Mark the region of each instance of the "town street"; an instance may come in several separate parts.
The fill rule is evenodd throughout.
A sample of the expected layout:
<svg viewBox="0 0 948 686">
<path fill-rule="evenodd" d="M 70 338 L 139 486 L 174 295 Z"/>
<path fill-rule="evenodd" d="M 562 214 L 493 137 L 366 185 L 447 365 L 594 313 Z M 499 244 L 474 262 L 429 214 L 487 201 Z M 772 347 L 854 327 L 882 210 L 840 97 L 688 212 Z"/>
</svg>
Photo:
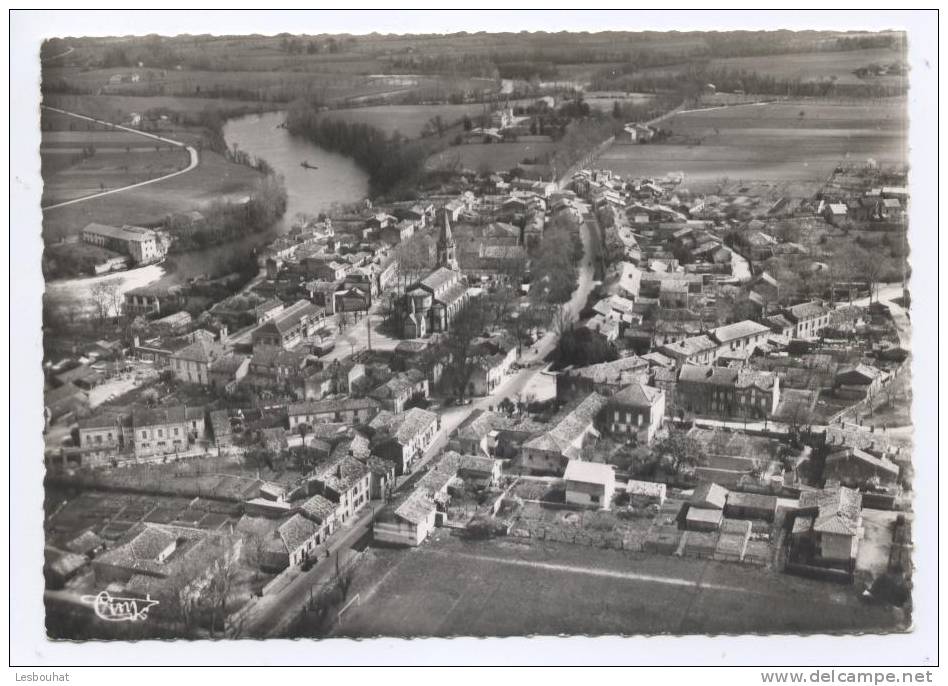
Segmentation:
<svg viewBox="0 0 948 686">
<path fill-rule="evenodd" d="M 241 635 L 253 637 L 278 636 L 297 617 L 312 593 L 335 574 L 337 563 L 342 568 L 355 553 L 350 547 L 371 530 L 375 512 L 382 504 L 373 500 L 364 511 L 337 531 L 328 546 L 329 556 L 320 560 L 307 571 L 302 571 L 282 589 L 272 594 L 249 601 L 253 604 L 242 612 Z"/>
<path fill-rule="evenodd" d="M 350 548 L 371 529 L 375 512 L 382 504 L 374 500 L 366 510 L 335 534 L 329 545 L 330 557 L 322 559 L 307 572 L 300 572 L 285 588 L 270 595 L 251 601 L 252 605 L 242 612 L 242 636 L 278 636 L 298 614 L 309 598 L 312 590 L 332 577 L 335 571 L 337 555 L 341 566 L 355 553 Z M 446 406 L 438 409 L 441 419 L 441 427 L 433 443 L 413 466 L 412 473 L 398 480 L 399 489 L 414 474 L 442 451 L 452 433 L 476 410 L 494 407 L 505 398 L 512 398 L 533 385 L 542 382 L 545 372 L 543 360 L 556 346 L 557 334 L 550 330 L 533 348 L 525 349 L 519 364 L 530 365 L 509 376 L 489 395 L 473 400 L 470 405 Z M 579 267 L 578 286 L 569 302 L 562 305 L 573 320 L 577 319 L 594 285 L 593 247 L 596 243 L 587 222 L 580 224 L 581 239 L 584 247 L 584 256 Z M 363 322 L 353 328 L 366 331 Z M 377 335 L 373 330 L 373 348 Z"/>
</svg>

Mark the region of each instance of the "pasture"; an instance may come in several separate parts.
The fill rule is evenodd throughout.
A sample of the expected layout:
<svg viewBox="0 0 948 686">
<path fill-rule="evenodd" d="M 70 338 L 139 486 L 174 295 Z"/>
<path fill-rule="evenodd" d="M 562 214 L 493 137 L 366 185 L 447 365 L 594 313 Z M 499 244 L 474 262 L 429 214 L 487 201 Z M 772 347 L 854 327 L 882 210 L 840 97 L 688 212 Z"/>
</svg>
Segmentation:
<svg viewBox="0 0 948 686">
<path fill-rule="evenodd" d="M 360 593 L 361 603 L 348 610 L 332 635 L 343 637 L 400 636 L 470 636 L 662 634 L 889 631 L 904 628 L 904 621 L 891 609 L 862 603 L 850 588 L 732 564 L 552 543 L 525 544 L 509 538 L 467 543 L 439 530 L 433 540 L 414 550 L 373 549 L 378 561 L 357 573 L 355 590 Z"/>
<path fill-rule="evenodd" d="M 485 144 L 481 143 L 467 144 L 450 147 L 428 158 L 425 165 L 428 170 L 463 168 L 477 171 L 486 168 L 492 171 L 507 171 L 517 166 L 525 159 L 539 158 L 540 164 L 545 164 L 557 148 L 557 143 L 548 141 L 538 141 L 534 142 L 498 143 Z"/>
<path fill-rule="evenodd" d="M 641 145 L 614 145 L 603 153 L 597 164 L 623 175 L 642 176 L 660 176 L 673 171 L 684 171 L 686 187 L 698 192 L 710 190 L 723 179 L 751 182 L 796 182 L 801 195 L 809 195 L 822 184 L 840 162 L 859 163 L 871 158 L 884 166 L 905 164 L 907 160 L 907 137 L 904 125 L 904 98 L 853 102 L 803 100 L 700 109 L 680 113 L 660 124 L 673 134 L 668 143 Z"/>
</svg>

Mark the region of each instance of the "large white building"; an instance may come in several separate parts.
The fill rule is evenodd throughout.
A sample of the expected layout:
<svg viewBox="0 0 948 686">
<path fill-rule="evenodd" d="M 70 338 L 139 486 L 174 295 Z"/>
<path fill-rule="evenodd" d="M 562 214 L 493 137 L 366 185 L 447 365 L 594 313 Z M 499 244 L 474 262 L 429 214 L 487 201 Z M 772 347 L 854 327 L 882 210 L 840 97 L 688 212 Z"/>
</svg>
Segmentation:
<svg viewBox="0 0 948 686">
<path fill-rule="evenodd" d="M 90 223 L 82 230 L 82 238 L 84 242 L 129 255 L 136 264 L 146 264 L 160 260 L 164 257 L 164 248 L 156 232 L 146 228 L 131 226 L 116 227 L 97 223 Z"/>
</svg>

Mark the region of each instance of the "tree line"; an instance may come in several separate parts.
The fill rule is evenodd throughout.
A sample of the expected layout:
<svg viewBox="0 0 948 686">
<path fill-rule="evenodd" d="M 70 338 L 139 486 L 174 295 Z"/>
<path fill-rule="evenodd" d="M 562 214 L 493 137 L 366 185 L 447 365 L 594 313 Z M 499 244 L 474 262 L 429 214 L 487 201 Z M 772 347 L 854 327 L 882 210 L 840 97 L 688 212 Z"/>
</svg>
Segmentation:
<svg viewBox="0 0 948 686">
<path fill-rule="evenodd" d="M 694 63 L 677 72 L 647 74 L 633 73 L 601 73 L 593 78 L 593 88 L 599 90 L 618 90 L 649 93 L 675 92 L 696 95 L 709 84 L 713 84 L 718 91 L 727 92 L 743 91 L 747 93 L 796 97 L 824 97 L 834 95 L 843 95 L 855 97 L 886 97 L 898 95 L 905 91 L 907 84 L 862 83 L 858 84 L 841 84 L 834 78 L 807 81 L 750 71 Z"/>
<path fill-rule="evenodd" d="M 376 196 L 388 193 L 399 187 L 413 186 L 422 172 L 426 153 L 425 147 L 404 139 L 397 131 L 390 135 L 377 128 L 361 122 L 351 122 L 326 116 L 310 104 L 298 101 L 292 104 L 287 113 L 286 127 L 292 135 L 299 136 L 325 149 L 352 157 L 359 166 L 368 173 L 371 193 Z"/>
<path fill-rule="evenodd" d="M 267 231 L 285 213 L 287 204 L 287 194 L 282 177 L 272 174 L 267 174 L 256 182 L 247 201 L 243 203 L 235 203 L 219 200 L 215 201 L 201 211 L 205 218 L 202 225 L 183 227 L 180 220 L 170 219 L 166 227 L 173 233 L 175 241 L 173 245 L 174 252 L 184 252 L 230 241 L 245 235 Z"/>
</svg>

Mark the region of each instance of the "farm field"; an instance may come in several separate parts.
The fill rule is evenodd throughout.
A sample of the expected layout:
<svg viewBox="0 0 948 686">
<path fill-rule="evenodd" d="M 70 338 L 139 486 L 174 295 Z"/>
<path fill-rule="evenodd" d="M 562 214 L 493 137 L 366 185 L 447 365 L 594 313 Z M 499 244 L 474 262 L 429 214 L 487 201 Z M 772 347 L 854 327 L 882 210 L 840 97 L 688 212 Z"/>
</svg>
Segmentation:
<svg viewBox="0 0 948 686">
<path fill-rule="evenodd" d="M 300 97 L 312 97 L 328 104 L 343 104 L 347 102 L 390 97 L 415 92 L 426 98 L 444 99 L 453 90 L 473 86 L 470 79 L 454 79 L 433 75 L 416 75 L 400 79 L 370 73 L 379 69 L 376 62 L 360 62 L 354 70 L 351 64 L 308 62 L 287 69 L 285 58 L 283 64 L 275 65 L 272 60 L 245 70 L 153 69 L 121 68 L 82 70 L 72 67 L 50 67 L 44 70 L 43 76 L 47 97 L 58 94 L 64 83 L 89 95 L 124 96 L 165 96 L 178 97 L 246 99 L 263 104 L 286 103 Z M 495 88 L 498 84 L 491 80 L 477 81 L 477 88 Z M 123 80 L 116 83 L 111 80 L 116 76 Z M 131 80 L 137 73 L 138 81 Z"/>
<path fill-rule="evenodd" d="M 478 170 L 486 166 L 492 171 L 506 171 L 518 165 L 524 158 L 543 158 L 553 153 L 558 145 L 554 142 L 539 141 L 532 142 L 478 144 L 467 144 L 451 147 L 430 157 L 426 162 L 426 167 L 431 170 L 457 167 Z"/>
<path fill-rule="evenodd" d="M 621 93 L 613 95 L 602 95 L 593 93 L 585 96 L 584 101 L 589 105 L 591 109 L 602 112 L 611 113 L 617 100 L 621 105 L 641 105 L 651 102 L 656 96 L 653 94 L 644 94 L 634 93 L 627 95 Z"/>
<path fill-rule="evenodd" d="M 200 208 L 215 200 L 240 199 L 248 195 L 253 185 L 261 176 L 259 172 L 244 166 L 231 163 L 219 154 L 205 150 L 201 152 L 199 165 L 193 171 L 142 187 L 49 210 L 44 213 L 44 238 L 49 242 L 76 234 L 90 222 L 113 224 L 153 225 L 162 221 L 168 214 Z"/>
<path fill-rule="evenodd" d="M 859 79 L 852 71 L 875 63 L 880 65 L 903 61 L 906 54 L 897 50 L 879 48 L 873 49 L 832 52 L 824 52 L 713 59 L 709 65 L 712 69 L 723 68 L 730 70 L 754 72 L 782 79 L 798 80 L 802 82 L 835 79 L 838 85 L 855 85 L 865 83 L 898 84 L 900 76 L 888 76 L 866 80 Z"/>
<path fill-rule="evenodd" d="M 896 98 L 859 104 L 808 101 L 804 100 L 706 109 L 682 112 L 661 123 L 674 134 L 669 143 L 656 145 L 614 145 L 599 158 L 598 164 L 621 174 L 639 176 L 662 175 L 672 171 L 684 171 L 686 186 L 695 191 L 709 190 L 722 179 L 773 182 L 799 182 L 797 190 L 801 195 L 811 195 L 840 162 L 864 162 L 872 157 L 881 165 L 902 165 L 907 159 L 907 137 L 900 118 L 904 112 L 905 99 Z"/>
<path fill-rule="evenodd" d="M 343 119 L 351 123 L 362 123 L 382 130 L 389 134 L 398 131 L 404 136 L 411 138 L 419 137 L 432 117 L 441 116 L 446 127 L 456 124 L 466 114 L 473 118 L 484 112 L 485 105 L 477 103 L 453 105 L 449 104 L 433 105 L 388 105 L 328 110 L 323 116 L 335 119 Z"/>
<path fill-rule="evenodd" d="M 143 113 L 152 109 L 165 109 L 177 112 L 195 114 L 210 108 L 226 111 L 245 108 L 248 112 L 259 112 L 273 109 L 275 105 L 248 100 L 225 98 L 179 97 L 167 96 L 88 95 L 87 95 L 50 94 L 44 98 L 44 104 L 110 121 L 121 122 L 132 113 Z"/>
<path fill-rule="evenodd" d="M 40 154 L 43 183 L 42 205 L 46 206 L 149 180 L 186 168 L 190 160 L 188 152 L 184 148 L 156 141 L 127 131 L 111 129 L 107 126 L 89 122 L 55 112 L 43 111 Z"/>
<path fill-rule="evenodd" d="M 347 611 L 333 635 L 349 637 L 396 636 L 499 636 L 577 634 L 736 633 L 886 631 L 900 630 L 908 623 L 891 609 L 862 603 L 851 588 L 725 563 L 549 543 L 528 545 L 505 539 L 467 543 L 439 530 L 435 539 L 414 550 L 374 549 L 380 568 L 377 580 L 357 580 L 360 603 Z"/>
</svg>

